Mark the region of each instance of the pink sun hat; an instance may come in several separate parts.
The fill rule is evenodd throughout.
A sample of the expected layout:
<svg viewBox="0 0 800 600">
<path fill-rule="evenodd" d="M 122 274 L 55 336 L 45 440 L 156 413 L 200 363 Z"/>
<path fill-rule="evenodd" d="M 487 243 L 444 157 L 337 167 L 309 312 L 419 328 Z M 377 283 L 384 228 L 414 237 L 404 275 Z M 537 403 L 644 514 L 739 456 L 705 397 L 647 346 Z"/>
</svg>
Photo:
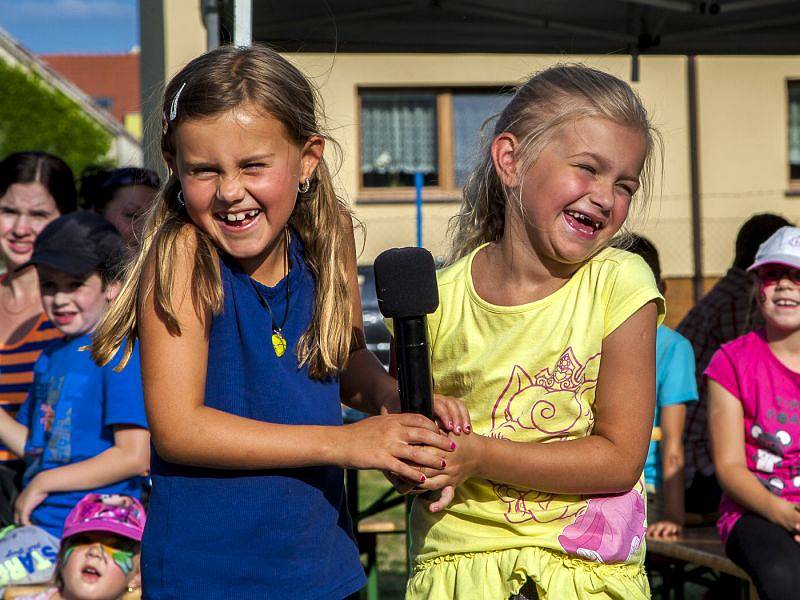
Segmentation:
<svg viewBox="0 0 800 600">
<path fill-rule="evenodd" d="M 62 540 L 79 533 L 92 532 L 108 532 L 137 541 L 141 541 L 146 520 L 145 509 L 138 499 L 123 495 L 109 495 L 90 493 L 78 502 L 66 519 L 62 535 Z"/>
<path fill-rule="evenodd" d="M 795 268 L 800 270 L 800 228 L 796 227 L 784 226 L 779 229 L 770 237 L 760 245 L 755 257 L 755 262 L 746 271 L 751 271 L 766 264 L 779 264 Z"/>
</svg>

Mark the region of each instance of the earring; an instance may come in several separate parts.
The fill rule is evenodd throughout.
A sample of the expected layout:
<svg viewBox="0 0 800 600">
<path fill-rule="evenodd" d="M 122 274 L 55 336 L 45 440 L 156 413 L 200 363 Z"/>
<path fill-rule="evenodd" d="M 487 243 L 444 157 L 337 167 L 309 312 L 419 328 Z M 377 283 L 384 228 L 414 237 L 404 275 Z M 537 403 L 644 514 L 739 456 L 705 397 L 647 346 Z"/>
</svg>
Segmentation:
<svg viewBox="0 0 800 600">
<path fill-rule="evenodd" d="M 182 208 L 185 208 L 185 202 L 182 191 L 180 189 L 177 195 L 177 200 L 179 204 Z"/>
<path fill-rule="evenodd" d="M 310 189 L 311 185 L 310 178 L 306 178 L 304 182 L 300 185 L 298 189 L 301 194 L 307 194 Z"/>
</svg>

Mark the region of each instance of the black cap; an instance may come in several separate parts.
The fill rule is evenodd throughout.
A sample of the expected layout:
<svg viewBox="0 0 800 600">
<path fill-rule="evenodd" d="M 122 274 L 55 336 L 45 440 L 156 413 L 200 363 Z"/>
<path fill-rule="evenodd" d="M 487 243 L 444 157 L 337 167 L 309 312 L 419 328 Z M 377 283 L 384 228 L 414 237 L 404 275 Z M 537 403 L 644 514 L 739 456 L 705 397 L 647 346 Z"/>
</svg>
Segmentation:
<svg viewBox="0 0 800 600">
<path fill-rule="evenodd" d="M 125 247 L 121 237 L 114 226 L 104 218 L 92 212 L 73 212 L 62 216 L 49 223 L 36 238 L 32 258 L 18 269 L 23 269 L 29 266 L 42 264 L 75 276 L 83 276 L 97 270 L 114 271 L 120 267 L 125 253 Z"/>
</svg>

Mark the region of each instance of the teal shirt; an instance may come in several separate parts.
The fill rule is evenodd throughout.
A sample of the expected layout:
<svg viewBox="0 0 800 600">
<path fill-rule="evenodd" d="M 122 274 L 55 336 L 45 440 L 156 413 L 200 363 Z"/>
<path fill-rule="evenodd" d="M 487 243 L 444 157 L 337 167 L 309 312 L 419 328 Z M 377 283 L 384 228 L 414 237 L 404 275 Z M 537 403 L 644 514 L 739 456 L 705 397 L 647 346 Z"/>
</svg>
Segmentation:
<svg viewBox="0 0 800 600">
<path fill-rule="evenodd" d="M 656 344 L 656 404 L 654 426 L 660 426 L 660 409 L 671 404 L 695 402 L 698 398 L 698 394 L 695 375 L 695 363 L 693 350 L 689 341 L 676 331 L 662 325 L 658 328 Z M 644 471 L 646 483 L 659 488 L 662 482 L 660 443 L 651 441 Z"/>
</svg>

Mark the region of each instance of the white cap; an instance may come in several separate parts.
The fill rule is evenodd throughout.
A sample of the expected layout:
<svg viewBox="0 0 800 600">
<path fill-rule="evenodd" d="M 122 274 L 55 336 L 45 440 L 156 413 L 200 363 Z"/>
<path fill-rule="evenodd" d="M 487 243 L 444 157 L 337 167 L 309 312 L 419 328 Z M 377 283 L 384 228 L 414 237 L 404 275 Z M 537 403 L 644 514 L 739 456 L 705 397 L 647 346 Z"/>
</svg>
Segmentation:
<svg viewBox="0 0 800 600">
<path fill-rule="evenodd" d="M 780 264 L 800 269 L 800 228 L 796 227 L 784 226 L 779 229 L 769 238 L 765 242 L 761 244 L 755 257 L 755 262 L 746 270 L 751 271 L 765 264 Z"/>
</svg>

